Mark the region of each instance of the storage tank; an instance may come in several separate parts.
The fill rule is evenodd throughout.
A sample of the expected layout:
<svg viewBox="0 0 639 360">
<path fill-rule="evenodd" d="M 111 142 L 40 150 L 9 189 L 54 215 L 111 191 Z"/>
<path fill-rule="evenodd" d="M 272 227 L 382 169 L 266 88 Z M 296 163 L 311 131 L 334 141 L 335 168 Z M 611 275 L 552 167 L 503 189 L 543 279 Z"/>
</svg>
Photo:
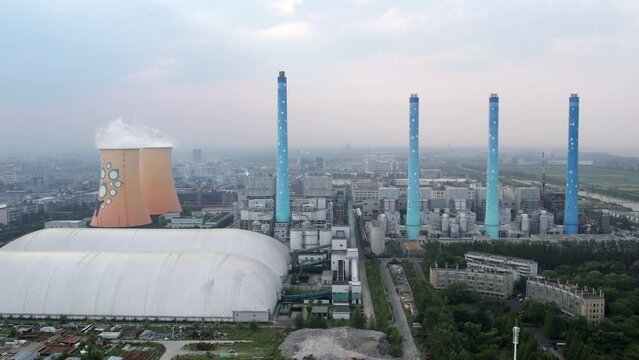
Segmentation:
<svg viewBox="0 0 639 360">
<path fill-rule="evenodd" d="M 254 220 L 252 224 L 252 231 L 255 232 L 260 232 L 261 230 L 261 225 L 260 221 L 256 220 Z"/>
<path fill-rule="evenodd" d="M 459 214 L 459 223 L 460 229 L 462 233 L 466 233 L 468 228 L 467 225 L 466 213 L 463 213 L 463 212 Z"/>
<path fill-rule="evenodd" d="M 447 214 L 443 214 L 442 216 L 442 220 L 441 225 L 442 223 L 441 229 L 442 233 L 448 235 L 449 225 L 449 215 Z"/>
<path fill-rule="evenodd" d="M 150 215 L 162 215 L 171 212 L 181 212 L 181 208 L 175 188 L 172 171 L 172 147 L 149 147 L 140 149 L 140 175 L 142 192 L 146 206 Z"/>
<path fill-rule="evenodd" d="M 539 234 L 542 235 L 546 235 L 548 230 L 548 216 L 545 210 L 542 210 L 540 215 L 539 222 Z"/>
<path fill-rule="evenodd" d="M 98 204 L 90 223 L 91 227 L 136 227 L 150 224 L 151 220 L 144 199 L 141 189 L 140 170 L 140 149 L 100 149 L 100 183 L 98 193 Z"/>
<path fill-rule="evenodd" d="M 521 229 L 522 233 L 527 234 L 531 233 L 530 232 L 530 220 L 527 214 L 522 214 L 521 225 Z"/>
<path fill-rule="evenodd" d="M 370 231 L 371 235 L 370 239 L 371 247 L 371 251 L 376 255 L 381 255 L 385 253 L 385 240 L 384 235 L 382 232 L 382 227 L 380 221 L 372 221 L 371 224 Z"/>
<path fill-rule="evenodd" d="M 303 249 L 303 230 L 299 228 L 294 228 L 290 230 L 290 249 L 293 250 L 299 250 Z"/>
<path fill-rule="evenodd" d="M 459 225 L 456 223 L 452 223 L 450 226 L 450 237 L 454 238 L 458 238 L 459 236 Z"/>
<path fill-rule="evenodd" d="M 359 281 L 358 276 L 358 270 L 357 263 L 357 259 L 350 259 L 350 264 L 351 270 L 350 275 L 351 273 L 351 281 Z"/>
</svg>

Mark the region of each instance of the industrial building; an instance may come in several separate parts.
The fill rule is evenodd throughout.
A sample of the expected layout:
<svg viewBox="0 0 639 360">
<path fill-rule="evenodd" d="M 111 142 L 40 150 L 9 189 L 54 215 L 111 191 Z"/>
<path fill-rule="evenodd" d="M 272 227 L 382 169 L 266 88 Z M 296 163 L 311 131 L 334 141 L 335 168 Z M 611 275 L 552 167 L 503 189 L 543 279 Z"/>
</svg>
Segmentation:
<svg viewBox="0 0 639 360">
<path fill-rule="evenodd" d="M 236 227 L 241 229 L 255 231 L 266 235 L 270 235 L 273 229 L 275 217 L 275 188 L 276 182 L 274 177 L 266 176 L 248 176 L 244 190 L 238 196 L 238 207 L 236 215 Z"/>
<path fill-rule="evenodd" d="M 512 272 L 508 271 L 504 272 L 494 271 L 488 271 L 481 269 L 468 268 L 464 269 L 454 268 L 438 268 L 436 263 L 435 267 L 430 267 L 430 284 L 436 289 L 444 289 L 455 283 L 462 282 L 470 289 L 478 291 L 481 295 L 503 299 L 509 298 L 513 293 L 513 277 Z"/>
<path fill-rule="evenodd" d="M 540 203 L 541 201 L 539 188 L 535 187 L 515 187 L 514 191 L 515 211 L 520 212 L 527 214 L 532 214 L 532 212 L 539 209 Z"/>
<path fill-rule="evenodd" d="M 503 256 L 486 253 L 476 252 L 467 252 L 464 255 L 468 267 L 482 269 L 495 272 L 505 272 L 509 271 L 513 273 L 513 278 L 515 281 L 522 277 L 536 277 L 538 274 L 538 264 L 534 260 Z"/>
<path fill-rule="evenodd" d="M 287 275 L 290 259 L 288 249 L 275 239 L 252 232 L 234 229 L 198 230 L 136 229 L 46 229 L 23 236 L 0 249 L 0 315 L 12 317 L 54 318 L 63 315 L 74 318 L 137 320 L 246 321 L 268 321 L 278 301 L 282 287 L 282 279 Z"/>
<path fill-rule="evenodd" d="M 590 323 L 598 323 L 604 318 L 605 312 L 605 300 L 604 295 L 601 291 L 597 293 L 592 289 L 579 288 L 577 285 L 566 284 L 562 284 L 558 282 L 552 282 L 542 278 L 534 278 L 528 280 L 526 284 L 526 298 L 544 303 L 549 302 L 553 302 L 565 313 L 571 316 L 582 316 Z"/>
</svg>

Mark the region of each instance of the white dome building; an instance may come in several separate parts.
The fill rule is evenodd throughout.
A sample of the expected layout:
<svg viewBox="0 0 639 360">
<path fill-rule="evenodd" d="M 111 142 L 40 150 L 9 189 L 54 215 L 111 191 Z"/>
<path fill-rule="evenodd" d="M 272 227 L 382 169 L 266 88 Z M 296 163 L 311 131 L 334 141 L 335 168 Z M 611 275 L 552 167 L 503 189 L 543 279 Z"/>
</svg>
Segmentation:
<svg viewBox="0 0 639 360">
<path fill-rule="evenodd" d="M 265 235 L 236 229 L 188 230 L 150 229 L 46 229 L 23 236 L 0 249 L 0 315 L 20 317 L 56 317 L 62 315 L 73 318 L 144 319 L 214 321 L 268 321 L 282 290 L 282 278 L 286 276 L 290 261 L 288 249 L 278 241 Z"/>
</svg>

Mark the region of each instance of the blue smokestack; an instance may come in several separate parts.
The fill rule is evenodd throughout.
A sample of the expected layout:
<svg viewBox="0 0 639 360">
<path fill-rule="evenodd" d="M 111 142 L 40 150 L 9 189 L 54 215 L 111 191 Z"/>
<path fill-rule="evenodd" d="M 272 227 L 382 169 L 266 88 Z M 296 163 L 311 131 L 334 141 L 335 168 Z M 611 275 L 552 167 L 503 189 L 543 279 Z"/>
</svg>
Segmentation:
<svg viewBox="0 0 639 360">
<path fill-rule="evenodd" d="M 491 94 L 489 101 L 489 134 L 487 168 L 487 180 L 485 222 L 486 234 L 492 238 L 499 238 L 499 156 L 498 137 L 499 115 L 499 97 L 495 94 Z"/>
<path fill-rule="evenodd" d="M 568 148 L 566 174 L 566 186 L 564 216 L 564 230 L 566 234 L 578 234 L 578 148 L 579 126 L 579 98 L 577 94 L 571 94 L 569 101 L 569 119 Z"/>
<path fill-rule="evenodd" d="M 408 172 L 407 214 L 406 221 L 406 235 L 408 240 L 416 240 L 420 233 L 420 201 L 419 178 L 420 171 L 419 152 L 419 99 L 417 94 L 412 94 L 409 99 L 409 149 Z"/>
<path fill-rule="evenodd" d="M 290 211 L 289 190 L 288 161 L 287 121 L 287 92 L 286 85 L 287 81 L 284 71 L 280 71 L 278 79 L 278 148 L 277 165 L 276 196 L 276 222 L 281 223 L 288 223 L 291 215 Z"/>
</svg>

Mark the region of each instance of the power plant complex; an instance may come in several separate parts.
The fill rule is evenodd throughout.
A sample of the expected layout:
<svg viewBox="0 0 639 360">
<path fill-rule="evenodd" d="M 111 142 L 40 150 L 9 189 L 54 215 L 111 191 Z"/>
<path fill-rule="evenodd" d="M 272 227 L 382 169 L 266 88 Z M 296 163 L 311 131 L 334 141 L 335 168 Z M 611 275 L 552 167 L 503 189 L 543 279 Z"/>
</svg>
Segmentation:
<svg viewBox="0 0 639 360">
<path fill-rule="evenodd" d="M 499 98 L 496 93 L 489 96 L 487 167 L 485 186 L 456 186 L 464 183 L 464 179 L 435 179 L 423 175 L 419 146 L 419 96 L 410 94 L 408 118 L 408 153 L 404 179 L 395 178 L 385 183 L 375 180 L 336 181 L 330 173 L 322 172 L 323 160 L 315 162 L 320 171 L 289 175 L 287 79 L 283 70 L 277 78 L 277 148 L 275 174 L 249 170 L 234 209 L 233 229 L 202 229 L 180 230 L 158 229 L 162 220 L 179 219 L 182 208 L 173 179 L 172 147 L 101 148 L 97 204 L 88 229 L 46 229 L 23 236 L 0 249 L 0 316 L 45 318 L 55 317 L 120 319 L 124 320 L 269 321 L 277 314 L 290 314 L 291 303 L 319 298 L 330 299 L 332 318 L 349 319 L 351 304 L 362 304 L 362 284 L 359 278 L 365 244 L 375 254 L 384 254 L 387 239 L 401 239 L 407 253 L 420 241 L 437 238 L 497 238 L 519 234 L 578 233 L 578 149 L 579 97 L 573 93 L 569 103 L 569 125 L 564 222 L 563 229 L 554 225 L 553 214 L 540 208 L 539 192 L 521 187 L 507 195 L 515 200 L 507 205 L 499 180 Z M 291 291 L 285 284 L 291 273 L 300 274 L 310 269 L 316 273 L 316 289 L 311 291 Z M 394 159 L 381 156 L 367 158 L 366 166 L 376 175 L 395 171 L 398 167 Z M 201 162 L 201 150 L 196 157 Z"/>
</svg>

